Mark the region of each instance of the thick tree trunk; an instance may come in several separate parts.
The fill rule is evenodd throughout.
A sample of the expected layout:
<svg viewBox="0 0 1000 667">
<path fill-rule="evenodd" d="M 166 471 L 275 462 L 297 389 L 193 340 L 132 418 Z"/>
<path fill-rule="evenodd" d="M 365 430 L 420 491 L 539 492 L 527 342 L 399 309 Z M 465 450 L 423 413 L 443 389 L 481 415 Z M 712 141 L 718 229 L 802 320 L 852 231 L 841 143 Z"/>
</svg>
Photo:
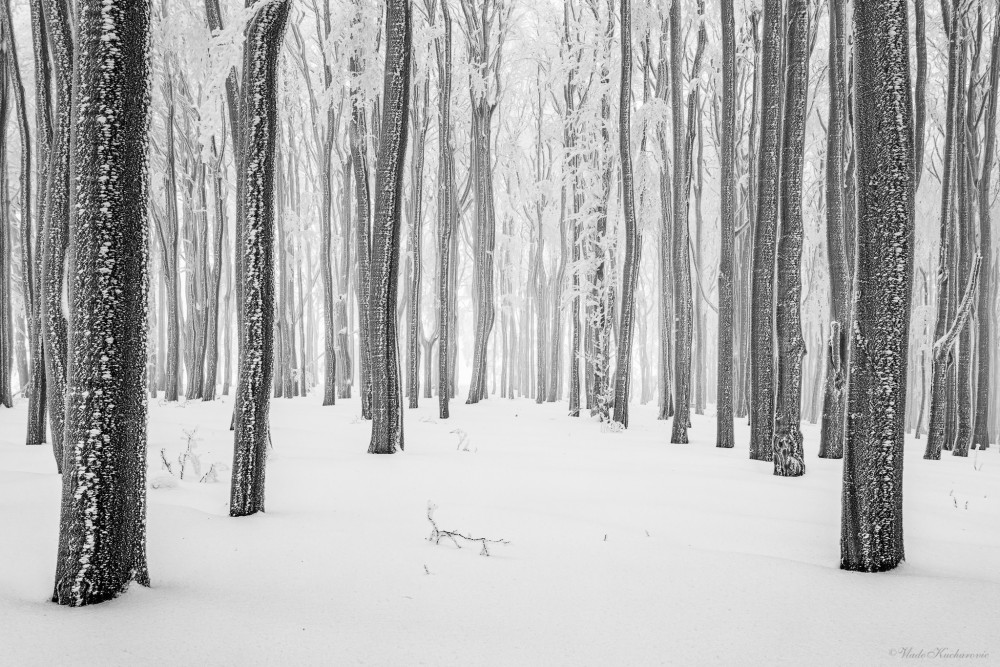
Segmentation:
<svg viewBox="0 0 1000 667">
<path fill-rule="evenodd" d="M 386 14 L 386 62 L 382 120 L 377 165 L 372 252 L 370 339 L 372 395 L 372 432 L 369 454 L 391 454 L 404 447 L 400 374 L 396 312 L 403 181 L 408 124 L 411 58 L 411 22 L 409 0 L 388 0 Z"/>
<path fill-rule="evenodd" d="M 131 580 L 149 586 L 146 556 L 146 412 L 145 377 L 147 346 L 146 312 L 148 288 L 147 148 L 150 117 L 150 3 L 109 4 L 100 0 L 81 0 L 77 7 L 78 60 L 76 64 L 73 147 L 73 173 L 95 176 L 78 181 L 71 228 L 69 373 L 66 406 L 66 443 L 58 553 L 53 601 L 69 606 L 82 606 L 110 599 L 125 591 Z"/>
<path fill-rule="evenodd" d="M 273 350 L 274 294 L 275 148 L 277 140 L 277 71 L 281 45 L 289 11 L 289 0 L 269 0 L 259 6 L 246 28 L 241 109 L 241 116 L 249 121 L 244 127 L 242 155 L 238 178 L 244 220 L 238 252 L 241 257 L 240 278 L 243 284 L 240 307 L 240 354 L 234 430 L 235 440 L 230 501 L 230 516 L 247 516 L 264 510 L 264 482 L 269 430 L 269 413 Z"/>
<path fill-rule="evenodd" d="M 764 9 L 761 90 L 760 138 L 757 155 L 758 163 L 757 205 L 753 234 L 750 335 L 751 394 L 750 411 L 750 457 L 755 460 L 770 461 L 773 454 L 774 410 L 775 397 L 774 320 L 775 241 L 778 220 L 779 160 L 781 116 L 782 0 L 765 0 Z"/>
<path fill-rule="evenodd" d="M 848 415 L 844 456 L 841 544 L 841 569 L 871 572 L 894 569 L 903 559 L 902 485 L 906 366 L 908 358 L 909 327 L 914 245 L 914 155 L 906 4 L 898 0 L 855 0 L 854 13 L 858 69 L 855 101 L 857 118 L 855 145 L 858 149 L 858 214 L 857 275 L 848 385 Z"/>
<path fill-rule="evenodd" d="M 781 232 L 777 243 L 776 328 L 777 362 L 777 385 L 773 448 L 774 474 L 780 476 L 801 476 L 805 471 L 801 429 L 802 377 L 802 361 L 805 351 L 801 322 L 801 258 L 804 233 L 802 219 L 802 177 L 808 88 L 809 44 L 808 7 L 807 0 L 790 0 L 788 11 L 787 59 L 784 98 L 784 120 L 781 166 Z"/>
</svg>

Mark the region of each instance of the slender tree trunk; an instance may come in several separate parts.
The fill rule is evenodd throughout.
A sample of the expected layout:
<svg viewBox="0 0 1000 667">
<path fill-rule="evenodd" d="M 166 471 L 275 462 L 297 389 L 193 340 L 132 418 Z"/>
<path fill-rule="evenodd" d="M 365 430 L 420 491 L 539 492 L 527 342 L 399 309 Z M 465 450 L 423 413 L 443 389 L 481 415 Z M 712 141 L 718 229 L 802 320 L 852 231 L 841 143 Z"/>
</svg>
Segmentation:
<svg viewBox="0 0 1000 667">
<path fill-rule="evenodd" d="M 855 35 L 858 65 L 855 104 L 858 119 L 855 145 L 858 149 L 858 214 L 857 275 L 848 385 L 848 414 L 844 458 L 841 546 L 841 569 L 871 572 L 894 569 L 903 559 L 902 486 L 906 366 L 908 358 L 909 327 L 914 243 L 914 160 L 906 4 L 897 0 L 856 0 L 854 7 Z"/>
<path fill-rule="evenodd" d="M 773 455 L 774 409 L 775 398 L 774 321 L 775 240 L 777 231 L 780 164 L 779 158 L 781 118 L 782 0 L 764 0 L 764 17 L 761 86 L 760 141 L 758 149 L 758 165 L 757 206 L 753 235 L 750 336 L 751 391 L 750 420 L 751 426 L 750 457 L 755 460 L 770 461 Z"/>
<path fill-rule="evenodd" d="M 733 0 L 721 0 L 722 60 L 722 100 L 721 157 L 720 248 L 718 288 L 718 366 L 716 411 L 717 415 L 717 447 L 730 448 L 734 446 L 733 403 L 733 307 L 733 285 L 735 229 L 736 182 L 734 166 L 735 154 L 735 112 L 736 106 L 735 71 L 735 56 L 736 50 Z"/>
<path fill-rule="evenodd" d="M 623 270 L 620 336 L 617 350 L 613 420 L 627 429 L 631 372 L 631 360 L 635 311 L 635 293 L 639 270 L 639 255 L 641 248 L 641 240 L 636 225 L 631 150 L 631 80 L 632 60 L 631 27 L 632 21 L 630 0 L 621 0 L 621 65 L 619 138 L 621 163 L 625 229 L 625 257 Z"/>
<path fill-rule="evenodd" d="M 845 93 L 844 52 L 846 14 L 844 0 L 830 0 L 830 41 L 829 70 L 830 99 L 827 129 L 826 185 L 826 232 L 831 289 L 830 308 L 830 331 L 827 345 L 828 367 L 825 386 L 819 455 L 822 458 L 841 458 L 843 454 L 847 381 L 847 356 L 851 326 L 849 321 L 851 292 L 850 288 L 844 213 L 845 200 L 844 159 L 844 97 Z"/>
<path fill-rule="evenodd" d="M 991 305 L 990 300 L 993 250 L 991 243 L 991 227 L 990 204 L 991 183 L 996 142 L 997 105 L 998 91 L 1000 84 L 1000 29 L 1000 4 L 997 12 L 992 37 L 985 138 L 981 174 L 978 188 L 979 224 L 979 253 L 982 263 L 977 309 L 978 321 L 977 343 L 978 349 L 977 387 L 975 417 L 971 447 L 986 450 L 990 444 L 989 429 L 991 410 L 991 363 L 993 347 L 990 322 Z"/>
<path fill-rule="evenodd" d="M 96 176 L 78 181 L 71 228 L 69 373 L 66 406 L 66 444 L 58 551 L 53 602 L 80 607 L 110 599 L 124 592 L 132 580 L 149 586 L 146 556 L 146 414 L 145 377 L 147 346 L 146 315 L 148 288 L 147 148 L 150 117 L 150 3 L 109 4 L 98 0 L 81 0 L 77 7 L 77 38 L 81 47 L 76 65 L 72 161 L 74 173 Z"/>
<path fill-rule="evenodd" d="M 242 155 L 238 178 L 244 216 L 240 247 L 242 280 L 240 353 L 235 420 L 235 441 L 229 516 L 247 516 L 264 510 L 264 481 L 269 431 L 269 414 L 273 351 L 274 293 L 275 148 L 277 141 L 277 81 L 280 50 L 289 11 L 289 0 L 269 0 L 257 9 L 246 29 L 241 109 L 241 116 L 254 120 L 244 126 Z"/>
<path fill-rule="evenodd" d="M 51 438 L 58 469 L 62 472 L 66 387 L 67 324 L 63 306 L 70 206 L 70 170 L 71 106 L 74 51 L 67 0 L 50 0 L 44 13 L 53 69 L 55 97 L 53 107 L 55 121 L 48 168 L 46 194 L 47 200 L 42 232 L 43 239 L 39 249 L 42 255 L 40 300 L 41 323 L 46 371 L 47 402 L 49 409 Z"/>
<path fill-rule="evenodd" d="M 802 178 L 808 87 L 809 45 L 808 0 L 790 0 L 788 10 L 787 60 L 784 99 L 784 123 L 781 165 L 781 230 L 777 245 L 776 331 L 777 359 L 777 386 L 773 450 L 774 474 L 780 476 L 801 476 L 805 471 L 801 429 L 802 377 L 802 362 L 805 352 L 801 323 L 801 258 L 804 233 L 802 219 Z"/>
<path fill-rule="evenodd" d="M 370 341 L 372 393 L 372 432 L 369 454 L 390 454 L 404 447 L 396 313 L 403 177 L 408 129 L 411 59 L 411 22 L 409 0 L 388 0 L 386 12 L 386 63 L 382 118 L 377 165 L 372 253 Z"/>
<path fill-rule="evenodd" d="M 407 376 L 409 408 L 417 408 L 420 390 L 420 342 L 421 336 L 422 244 L 422 206 L 424 149 L 429 128 L 429 78 L 425 76 L 422 88 L 422 96 L 418 93 L 419 103 L 414 106 L 414 154 L 412 158 L 412 203 L 409 238 L 411 246 L 412 269 L 409 289 L 407 346 L 408 369 Z"/>
</svg>

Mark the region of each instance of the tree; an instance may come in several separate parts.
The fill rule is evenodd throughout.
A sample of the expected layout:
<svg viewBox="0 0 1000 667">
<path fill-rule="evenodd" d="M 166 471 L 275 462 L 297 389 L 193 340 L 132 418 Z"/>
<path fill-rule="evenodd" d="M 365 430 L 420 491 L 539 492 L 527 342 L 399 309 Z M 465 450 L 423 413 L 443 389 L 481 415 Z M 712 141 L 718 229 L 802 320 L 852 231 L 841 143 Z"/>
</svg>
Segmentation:
<svg viewBox="0 0 1000 667">
<path fill-rule="evenodd" d="M 982 261 L 977 310 L 978 314 L 978 359 L 975 422 L 971 444 L 973 448 L 986 449 L 989 445 L 991 381 L 990 372 L 991 356 L 990 289 L 992 258 L 990 203 L 991 182 L 996 142 L 997 102 L 1000 83 L 1000 28 L 1000 4 L 997 11 L 992 38 L 985 137 L 981 176 L 978 186 L 979 224 L 979 251 Z"/>
<path fill-rule="evenodd" d="M 641 241 L 636 225 L 631 150 L 631 90 L 632 60 L 631 27 L 632 21 L 630 0 L 621 0 L 621 74 L 619 116 L 619 135 L 625 226 L 625 257 L 623 270 L 622 289 L 621 321 L 617 354 L 614 399 L 614 421 L 627 428 L 628 422 L 628 407 L 631 372 L 631 360 L 635 305 L 635 296 Z"/>
<path fill-rule="evenodd" d="M 12 272 L 11 267 L 12 261 L 11 240 L 7 184 L 7 150 L 6 131 L 10 113 L 8 55 L 5 48 L 0 55 L 0 136 L 0 167 L 3 171 L 0 181 L 0 405 L 9 408 L 14 407 L 11 392 L 11 376 L 13 357 L 13 343 Z M 5 25 L 0 38 L 6 40 L 7 33 Z"/>
<path fill-rule="evenodd" d="M 58 470 L 62 472 L 66 385 L 67 325 L 62 305 L 70 207 L 70 161 L 71 107 L 74 55 L 73 38 L 69 23 L 69 8 L 66 0 L 51 0 L 44 13 L 53 69 L 55 98 L 53 104 L 55 122 L 47 172 L 46 201 L 40 249 L 42 256 L 41 269 L 40 312 L 46 370 L 47 404 L 49 409 L 52 444 Z"/>
<path fill-rule="evenodd" d="M 733 359 L 734 333 L 733 328 L 734 302 L 733 276 L 735 255 L 735 231 L 736 181 L 735 174 L 736 56 L 735 27 L 733 0 L 720 0 L 722 38 L 722 98 L 721 157 L 720 248 L 718 290 L 719 315 L 718 324 L 717 435 L 717 447 L 730 448 L 734 446 L 733 405 Z"/>
<path fill-rule="evenodd" d="M 854 7 L 856 61 L 855 116 L 858 198 L 856 269 L 857 273 L 848 386 L 848 407 L 843 472 L 841 544 L 841 569 L 871 572 L 894 569 L 903 559 L 902 484 L 906 373 L 913 269 L 914 197 L 914 153 L 906 3 L 901 0 L 856 0 Z"/>
<path fill-rule="evenodd" d="M 844 0 L 830 0 L 829 84 L 830 88 L 827 130 L 826 177 L 826 234 L 830 279 L 830 328 L 827 350 L 828 355 L 819 456 L 823 458 L 842 458 L 843 452 L 847 380 L 846 376 L 850 326 L 849 320 L 851 292 L 844 213 L 845 201 L 844 145 L 845 95 L 844 49 L 846 16 Z"/>
<path fill-rule="evenodd" d="M 386 15 L 386 63 L 382 118 L 377 165 L 372 252 L 370 335 L 372 398 L 372 432 L 369 454 L 391 454 L 404 447 L 397 324 L 396 314 L 403 178 L 408 127 L 411 57 L 411 20 L 409 0 L 388 0 Z"/>
<path fill-rule="evenodd" d="M 772 460 L 775 391 L 774 366 L 774 312 L 775 242 L 778 220 L 779 170 L 782 40 L 782 0 L 765 0 L 761 71 L 760 136 L 757 157 L 757 209 L 753 227 L 753 242 L 750 331 L 751 394 L 750 417 L 751 432 L 750 459 L 768 461 Z"/>
<path fill-rule="evenodd" d="M 800 426 L 802 390 L 802 359 L 806 351 L 801 328 L 801 260 L 803 239 L 802 200 L 803 157 L 805 134 L 809 55 L 808 0 L 790 0 L 788 10 L 788 29 L 781 181 L 781 230 L 777 245 L 776 334 L 777 352 L 777 386 L 773 449 L 774 473 L 780 476 L 800 476 L 805 470 Z"/>
<path fill-rule="evenodd" d="M 148 286 L 147 144 L 150 115 L 150 6 L 148 2 L 109 3 L 98 0 L 83 0 L 76 6 L 78 53 L 74 91 L 72 163 L 75 174 L 92 174 L 95 178 L 77 179 L 71 229 L 69 362 L 66 410 L 66 441 L 58 555 L 53 601 L 74 607 L 105 601 L 122 593 L 132 580 L 149 586 L 145 549 L 146 405 L 145 383 L 147 339 L 145 322 Z"/>
<path fill-rule="evenodd" d="M 243 216 L 238 252 L 243 286 L 241 304 L 239 367 L 234 430 L 235 439 L 230 506 L 230 516 L 245 516 L 264 510 L 264 479 L 269 430 L 268 420 L 272 374 L 274 303 L 274 279 L 275 149 L 277 138 L 277 70 L 280 51 L 291 0 L 267 0 L 258 6 L 246 29 L 245 38 L 241 111 L 243 144 L 238 176 Z"/>
</svg>

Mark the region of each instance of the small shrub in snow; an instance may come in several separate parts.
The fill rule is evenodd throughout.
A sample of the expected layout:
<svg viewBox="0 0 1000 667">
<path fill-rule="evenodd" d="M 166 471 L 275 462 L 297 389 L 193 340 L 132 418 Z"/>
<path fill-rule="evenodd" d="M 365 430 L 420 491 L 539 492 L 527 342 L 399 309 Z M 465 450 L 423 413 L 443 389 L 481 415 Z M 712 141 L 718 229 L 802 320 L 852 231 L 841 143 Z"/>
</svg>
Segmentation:
<svg viewBox="0 0 1000 667">
<path fill-rule="evenodd" d="M 469 450 L 469 442 L 470 442 L 468 433 L 461 429 L 456 429 L 450 432 L 459 436 L 459 441 L 457 447 L 457 451 L 474 452 L 478 450 Z"/>
<path fill-rule="evenodd" d="M 443 530 L 438 527 L 432 513 L 438 508 L 433 503 L 428 501 L 427 517 L 432 526 L 432 533 L 427 539 L 435 544 L 439 544 L 442 538 L 449 538 L 457 548 L 462 548 L 458 539 L 481 544 L 481 548 L 480 555 L 489 557 L 488 544 L 509 544 L 509 541 L 502 539 L 477 538 L 463 534 L 457 531 Z"/>
<path fill-rule="evenodd" d="M 602 433 L 621 433 L 625 431 L 623 423 L 611 420 L 613 421 L 605 421 L 601 423 L 600 429 Z"/>
<path fill-rule="evenodd" d="M 162 472 L 152 475 L 148 480 L 148 486 L 152 489 L 167 489 L 167 490 L 176 488 L 179 484 L 176 478 L 171 474 Z"/>
</svg>

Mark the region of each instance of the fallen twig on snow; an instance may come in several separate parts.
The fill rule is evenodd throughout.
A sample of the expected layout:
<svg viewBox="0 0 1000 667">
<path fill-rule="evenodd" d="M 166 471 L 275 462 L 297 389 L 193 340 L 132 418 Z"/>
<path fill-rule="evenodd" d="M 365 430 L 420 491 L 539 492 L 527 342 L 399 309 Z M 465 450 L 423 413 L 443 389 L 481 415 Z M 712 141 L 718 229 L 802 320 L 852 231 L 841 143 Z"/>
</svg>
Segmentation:
<svg viewBox="0 0 1000 667">
<path fill-rule="evenodd" d="M 432 533 L 427 539 L 435 544 L 439 544 L 441 539 L 446 537 L 452 541 L 458 549 L 462 547 L 456 538 L 460 538 L 470 542 L 480 543 L 482 547 L 480 555 L 489 556 L 488 544 L 509 544 L 509 541 L 502 539 L 476 538 L 456 531 L 442 530 L 438 527 L 433 517 L 433 513 L 438 507 L 431 502 L 428 503 L 427 517 L 432 526 Z"/>
</svg>

